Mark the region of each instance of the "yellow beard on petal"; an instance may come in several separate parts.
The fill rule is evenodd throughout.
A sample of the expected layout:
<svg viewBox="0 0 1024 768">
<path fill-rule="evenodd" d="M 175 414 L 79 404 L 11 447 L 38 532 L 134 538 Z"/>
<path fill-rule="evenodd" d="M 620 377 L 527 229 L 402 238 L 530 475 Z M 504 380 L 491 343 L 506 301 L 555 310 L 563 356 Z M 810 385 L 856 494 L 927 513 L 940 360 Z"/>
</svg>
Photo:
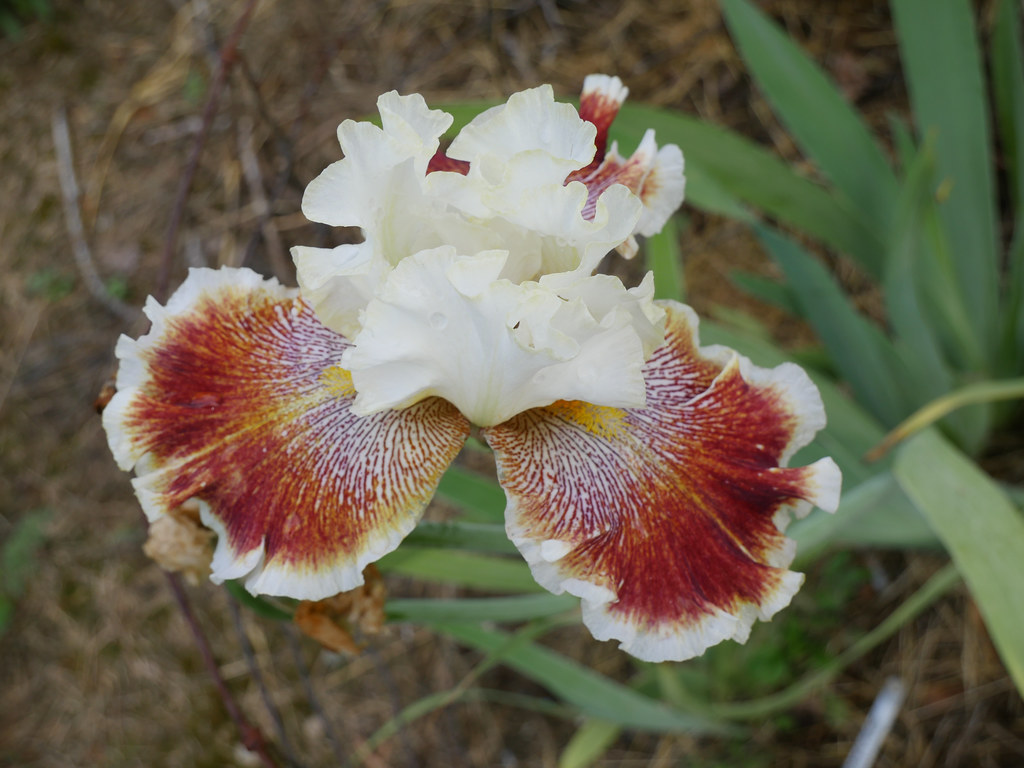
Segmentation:
<svg viewBox="0 0 1024 768">
<path fill-rule="evenodd" d="M 321 376 L 321 382 L 331 395 L 341 398 L 355 396 L 355 390 L 350 372 L 340 366 L 333 366 L 324 370 Z"/>
<path fill-rule="evenodd" d="M 559 400 L 549 406 L 548 410 L 565 419 L 581 427 L 591 434 L 600 438 L 611 439 L 621 435 L 625 426 L 626 410 L 615 407 L 597 405 L 581 401 L 571 401 Z"/>
</svg>

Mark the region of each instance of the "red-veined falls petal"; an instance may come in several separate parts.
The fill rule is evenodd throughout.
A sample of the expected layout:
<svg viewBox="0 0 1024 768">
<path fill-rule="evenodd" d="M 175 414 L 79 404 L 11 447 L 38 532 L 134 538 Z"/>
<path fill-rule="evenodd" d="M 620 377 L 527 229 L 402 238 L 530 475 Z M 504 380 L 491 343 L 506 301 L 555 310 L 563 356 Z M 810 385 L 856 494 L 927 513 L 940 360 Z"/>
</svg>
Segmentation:
<svg viewBox="0 0 1024 768">
<path fill-rule="evenodd" d="M 782 533 L 791 515 L 805 515 L 812 504 L 834 512 L 838 502 L 840 475 L 830 458 L 805 467 L 783 468 L 788 458 L 824 425 L 824 411 L 816 389 L 802 370 L 791 364 L 763 370 L 724 347 L 697 347 L 696 316 L 686 307 L 671 302 L 665 342 L 644 366 L 648 400 L 644 408 L 625 410 L 564 401 L 523 413 L 483 432 L 497 459 L 500 479 L 508 498 L 506 527 L 541 585 L 556 593 L 567 592 L 582 597 L 584 621 L 597 639 L 617 639 L 630 654 L 649 661 L 686 659 L 727 638 L 744 642 L 755 619 L 767 619 L 787 604 L 802 582 L 802 575 L 788 571 L 795 547 Z"/>
<path fill-rule="evenodd" d="M 136 341 L 122 335 L 118 343 L 118 391 L 102 414 L 112 453 L 122 469 L 136 468 L 134 488 L 151 521 L 191 498 L 200 500 L 202 522 L 219 533 L 212 574 L 215 581 L 245 577 L 251 591 L 315 600 L 361 585 L 363 567 L 392 550 L 413 527 L 468 433 L 468 422 L 449 404 L 435 397 L 403 411 L 389 411 L 361 418 L 349 411 L 354 394 L 349 374 L 338 364 L 349 342 L 320 324 L 311 307 L 290 290 L 245 269 L 194 270 L 164 308 L 151 299 L 145 309 L 153 324 L 150 333 Z"/>
</svg>

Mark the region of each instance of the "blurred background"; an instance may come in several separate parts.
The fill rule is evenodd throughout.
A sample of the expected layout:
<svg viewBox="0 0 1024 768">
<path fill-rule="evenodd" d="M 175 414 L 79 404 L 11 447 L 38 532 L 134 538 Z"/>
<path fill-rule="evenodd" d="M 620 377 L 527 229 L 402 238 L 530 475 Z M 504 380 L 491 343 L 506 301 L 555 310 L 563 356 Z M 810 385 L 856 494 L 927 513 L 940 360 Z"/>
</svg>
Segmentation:
<svg viewBox="0 0 1024 768">
<path fill-rule="evenodd" d="M 189 265 L 244 265 L 295 284 L 287 248 L 294 244 L 327 245 L 347 235 L 309 225 L 299 213 L 302 188 L 340 154 L 334 134 L 340 120 L 370 115 L 383 91 L 420 92 L 431 103 L 502 99 L 520 89 L 551 82 L 559 99 L 575 99 L 588 72 L 618 74 L 630 89 L 630 101 L 669 107 L 736 130 L 801 168 L 807 165 L 745 73 L 715 0 L 557 0 L 258 1 L 250 19 L 245 0 L 0 1 L 0 455 L 0 540 L 6 543 L 0 621 L 0 764 L 14 766 L 259 766 L 227 715 L 160 570 L 141 553 L 146 528 L 128 480 L 110 458 L 94 402 L 114 371 L 113 345 L 120 333 L 141 334 L 147 326 L 135 310 L 161 283 L 173 290 Z M 753 726 L 741 739 L 614 731 L 591 764 L 609 766 L 840 766 L 886 677 L 909 681 L 907 699 L 878 760 L 880 766 L 1008 766 L 1024 764 L 1024 708 L 967 593 L 961 586 L 844 671 L 828 688 Z M 240 633 L 224 590 L 205 583 L 187 589 L 225 679 L 249 720 L 299 766 L 337 765 L 407 706 L 457 687 L 476 668 L 482 654 L 412 624 L 391 624 L 356 658 L 333 655 L 284 627 L 242 612 Z M 849 638 L 868 630 L 934 573 L 943 558 L 938 553 L 857 551 L 818 560 L 792 612 L 754 633 L 754 650 L 738 665 L 716 656 L 718 693 L 726 698 L 761 693 L 836 654 Z M 557 766 L 579 725 L 574 717 L 501 703 L 460 700 L 398 728 L 364 759 L 369 766 Z M 773 0 L 762 5 L 830 76 L 877 134 L 908 106 L 887 2 Z M 736 268 L 769 277 L 777 274 L 743 224 L 688 208 L 678 242 L 690 302 L 701 315 L 726 319 L 739 308 L 760 318 L 783 347 L 812 339 L 807 325 L 739 290 L 729 278 Z M 552 631 L 546 643 L 615 680 L 630 681 L 638 668 L 610 643 L 597 643 L 579 626 Z M 480 673 L 485 687 L 544 699 L 544 688 L 500 664 Z M 390 577 L 391 594 L 455 596 L 455 588 Z M 80 232 L 62 200 L 61 173 L 79 186 Z M 853 277 L 845 287 L 869 312 L 879 300 Z M 281 714 L 283 741 L 266 697 Z M 263 675 L 254 680 L 248 651 Z M 988 5 L 977 16 L 986 30 Z M 221 55 L 238 35 L 234 54 Z"/>
</svg>

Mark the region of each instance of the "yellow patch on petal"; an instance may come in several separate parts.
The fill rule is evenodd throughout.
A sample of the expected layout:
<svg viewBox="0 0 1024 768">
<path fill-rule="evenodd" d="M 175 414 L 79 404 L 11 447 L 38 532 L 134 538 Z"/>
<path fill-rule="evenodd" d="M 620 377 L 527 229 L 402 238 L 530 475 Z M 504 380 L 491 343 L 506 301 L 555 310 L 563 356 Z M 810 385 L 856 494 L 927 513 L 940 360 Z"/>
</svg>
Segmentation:
<svg viewBox="0 0 1024 768">
<path fill-rule="evenodd" d="M 626 428 L 626 411 L 620 408 L 596 405 L 580 401 L 567 401 L 561 400 L 554 403 L 546 409 L 551 414 L 562 418 L 585 430 L 593 436 L 608 439 L 614 439 L 622 434 L 622 430 Z"/>
<path fill-rule="evenodd" d="M 353 383 L 351 373 L 340 366 L 331 366 L 325 370 L 321 376 L 321 383 L 332 396 L 344 398 L 349 397 L 354 397 L 356 393 Z"/>
</svg>

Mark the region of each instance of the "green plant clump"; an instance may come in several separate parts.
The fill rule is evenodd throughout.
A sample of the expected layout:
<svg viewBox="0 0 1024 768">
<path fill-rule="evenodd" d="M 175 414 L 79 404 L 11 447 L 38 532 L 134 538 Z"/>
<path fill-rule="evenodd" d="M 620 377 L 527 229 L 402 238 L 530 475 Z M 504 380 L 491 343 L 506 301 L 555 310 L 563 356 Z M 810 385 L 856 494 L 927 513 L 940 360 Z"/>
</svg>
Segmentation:
<svg viewBox="0 0 1024 768">
<path fill-rule="evenodd" d="M 53 10 L 50 0 L 0 0 L 0 36 L 7 36 L 15 39 L 20 36 L 24 23 L 36 18 L 47 19 L 52 16 Z"/>
</svg>

